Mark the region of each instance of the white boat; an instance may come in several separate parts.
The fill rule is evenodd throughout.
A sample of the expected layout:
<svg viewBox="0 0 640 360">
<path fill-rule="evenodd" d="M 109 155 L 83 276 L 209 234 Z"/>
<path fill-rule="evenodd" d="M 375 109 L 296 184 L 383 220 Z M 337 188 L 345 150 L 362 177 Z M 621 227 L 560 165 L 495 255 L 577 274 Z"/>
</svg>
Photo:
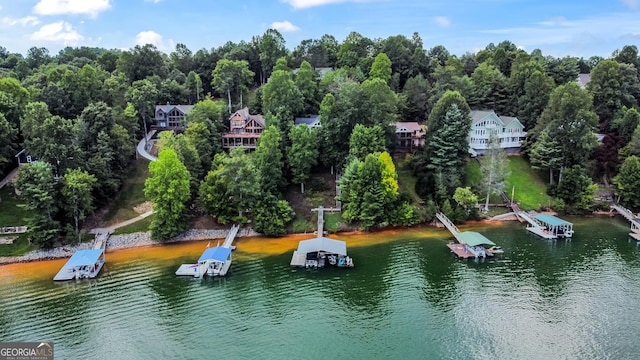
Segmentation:
<svg viewBox="0 0 640 360">
<path fill-rule="evenodd" d="M 493 246 L 489 248 L 488 247 L 488 251 L 494 254 L 500 254 L 504 253 L 504 249 L 499 246 Z"/>
</svg>

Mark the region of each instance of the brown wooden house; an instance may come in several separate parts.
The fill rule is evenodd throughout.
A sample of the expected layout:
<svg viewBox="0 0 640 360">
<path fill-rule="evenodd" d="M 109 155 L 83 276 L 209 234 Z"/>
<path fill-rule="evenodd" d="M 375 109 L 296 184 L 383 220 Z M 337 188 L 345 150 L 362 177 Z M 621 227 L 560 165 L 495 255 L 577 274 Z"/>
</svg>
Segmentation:
<svg viewBox="0 0 640 360">
<path fill-rule="evenodd" d="M 251 149 L 255 149 L 257 144 L 257 140 L 261 135 L 265 127 L 265 122 L 262 115 L 250 115 L 247 107 L 246 107 L 237 111 L 230 116 L 230 132 L 222 136 L 223 148 L 230 149 L 239 146 L 243 146 Z"/>
</svg>

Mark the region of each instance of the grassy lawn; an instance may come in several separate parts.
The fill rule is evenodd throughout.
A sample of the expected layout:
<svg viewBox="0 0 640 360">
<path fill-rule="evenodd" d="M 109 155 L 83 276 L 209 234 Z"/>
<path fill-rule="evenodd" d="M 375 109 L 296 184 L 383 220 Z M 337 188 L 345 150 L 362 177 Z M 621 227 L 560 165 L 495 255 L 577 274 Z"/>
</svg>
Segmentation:
<svg viewBox="0 0 640 360">
<path fill-rule="evenodd" d="M 105 215 L 104 220 L 107 225 L 113 224 L 119 222 L 133 218 L 139 215 L 133 208 L 137 205 L 144 203 L 147 200 L 144 195 L 144 182 L 150 175 L 148 169 L 149 161 L 145 159 L 139 158 L 134 164 L 131 169 L 128 177 L 124 182 L 122 189 L 112 204 L 109 210 Z"/>
<path fill-rule="evenodd" d="M 403 159 L 394 159 L 396 170 L 398 177 L 398 184 L 400 193 L 408 193 L 413 201 L 414 204 L 421 204 L 422 200 L 415 190 L 417 179 L 413 174 L 411 167 L 411 157 Z"/>
<path fill-rule="evenodd" d="M 23 226 L 27 224 L 25 219 L 28 215 L 26 210 L 18 206 L 24 202 L 16 195 L 12 186 L 4 186 L 0 191 L 0 226 Z"/>
<path fill-rule="evenodd" d="M 115 235 L 128 234 L 139 232 L 147 232 L 152 220 L 153 216 L 154 215 L 150 215 L 145 218 L 138 221 L 129 225 L 116 229 L 113 234 Z"/>
<path fill-rule="evenodd" d="M 25 234 L 19 236 L 13 243 L 9 245 L 5 244 L 0 245 L 0 256 L 20 256 L 25 254 L 30 251 L 38 249 L 38 247 L 34 245 L 30 245 Z"/>
<path fill-rule="evenodd" d="M 539 172 L 534 170 L 525 159 L 519 156 L 508 156 L 509 164 L 511 175 L 507 178 L 504 190 L 507 196 L 511 197 L 512 191 L 515 187 L 515 194 L 514 201 L 518 201 L 523 210 L 539 210 L 540 208 L 549 206 L 552 198 L 546 194 L 546 184 Z"/>
<path fill-rule="evenodd" d="M 329 232 L 330 233 L 334 233 L 338 231 L 339 229 L 340 224 L 342 221 L 342 217 L 341 213 L 324 213 L 324 230 Z"/>
</svg>

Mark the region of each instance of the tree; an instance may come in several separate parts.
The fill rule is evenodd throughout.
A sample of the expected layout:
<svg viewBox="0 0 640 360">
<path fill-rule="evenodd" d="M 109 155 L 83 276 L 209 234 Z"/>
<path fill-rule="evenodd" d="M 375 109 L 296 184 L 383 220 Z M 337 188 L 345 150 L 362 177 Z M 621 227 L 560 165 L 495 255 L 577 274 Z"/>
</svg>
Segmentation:
<svg viewBox="0 0 640 360">
<path fill-rule="evenodd" d="M 271 194 L 275 196 L 286 183 L 283 176 L 283 168 L 284 164 L 282 150 L 282 137 L 279 131 L 275 126 L 271 125 L 266 128 L 261 135 L 257 146 L 252 158 L 259 177 L 257 178 L 261 179 L 261 189 L 263 193 Z"/>
<path fill-rule="evenodd" d="M 186 207 L 185 205 L 190 197 L 189 173 L 186 168 L 180 161 L 176 152 L 171 149 L 166 149 L 160 152 L 157 160 L 149 164 L 149 169 L 151 176 L 145 182 L 145 186 L 144 191 L 146 196 L 153 201 L 155 214 L 150 226 L 151 236 L 156 239 L 166 240 L 176 235 L 184 230 L 187 224 L 184 220 Z"/>
<path fill-rule="evenodd" d="M 584 167 L 580 165 L 576 165 L 569 168 L 565 168 L 554 194 L 565 202 L 568 208 L 577 211 L 591 211 L 595 202 L 595 193 L 597 189 L 597 185 L 593 184 Z"/>
<path fill-rule="evenodd" d="M 222 59 L 217 63 L 215 68 L 212 73 L 212 85 L 219 93 L 227 95 L 228 101 L 229 113 L 232 113 L 232 92 L 238 94 L 237 99 L 239 99 L 242 105 L 242 92 L 246 90 L 246 85 L 250 82 L 253 77 L 253 72 L 248 69 L 248 62 L 243 60 L 232 60 Z"/>
<path fill-rule="evenodd" d="M 57 200 L 58 196 L 51 166 L 48 162 L 38 161 L 26 165 L 21 168 L 16 182 L 16 186 L 25 202 L 24 206 L 31 216 L 27 220 L 27 234 L 30 243 L 49 248 L 52 247 L 59 234 L 60 224 L 55 218 L 58 209 Z"/>
<path fill-rule="evenodd" d="M 199 75 L 195 71 L 190 71 L 187 76 L 185 86 L 189 94 L 190 103 L 196 103 L 201 100 L 199 99 L 203 93 L 202 81 Z M 195 98 L 194 96 L 195 93 Z"/>
<path fill-rule="evenodd" d="M 349 221 L 360 221 L 362 228 L 366 230 L 376 226 L 383 227 L 393 223 L 395 219 L 410 219 L 412 216 L 403 216 L 398 212 L 411 210 L 398 201 L 398 191 L 397 174 L 391 158 L 387 152 L 368 154 L 363 162 L 355 157 L 347 166 L 343 175 L 339 181 L 340 194 L 337 198 L 342 202 L 343 218 Z"/>
<path fill-rule="evenodd" d="M 634 131 L 640 124 L 640 111 L 634 108 L 628 108 L 624 107 L 620 112 L 621 116 L 617 117 L 614 121 L 613 127 L 616 131 L 616 133 L 622 137 L 627 144 L 631 139 Z"/>
<path fill-rule="evenodd" d="M 507 79 L 497 68 L 485 62 L 479 65 L 473 72 L 471 76 L 473 83 L 473 95 L 469 100 L 469 106 L 478 109 L 492 109 L 501 114 L 506 109 L 507 96 L 506 98 Z"/>
<path fill-rule="evenodd" d="M 309 63 L 307 61 L 303 61 L 295 78 L 295 84 L 302 95 L 304 100 L 303 111 L 304 114 L 316 114 L 319 108 L 318 91 L 318 86 L 316 80 L 316 73 Z"/>
<path fill-rule="evenodd" d="M 158 103 L 159 92 L 155 85 L 145 78 L 144 80 L 135 81 L 125 94 L 126 101 L 132 104 L 142 118 L 143 122 L 144 131 L 147 131 L 146 124 L 146 118 L 150 119 L 155 118 L 154 113 L 154 105 Z"/>
<path fill-rule="evenodd" d="M 14 143 L 17 132 L 5 118 L 1 112 L 0 115 L 0 174 L 3 174 L 5 169 L 7 165 L 13 161 L 16 150 Z"/>
<path fill-rule="evenodd" d="M 488 211 L 490 195 L 501 190 L 504 184 L 504 181 L 508 175 L 508 165 L 506 157 L 506 152 L 500 147 L 499 140 L 495 133 L 490 134 L 487 151 L 483 154 L 482 163 L 482 168 L 483 176 L 487 191 L 485 206 L 484 211 Z"/>
<path fill-rule="evenodd" d="M 633 155 L 625 159 L 625 160 L 621 167 L 618 175 L 614 177 L 613 182 L 616 186 L 616 192 L 622 203 L 631 208 L 636 209 L 640 209 L 640 198 L 637 196 L 640 191 L 640 157 Z"/>
<path fill-rule="evenodd" d="M 74 230 L 80 242 L 80 232 L 79 225 L 81 221 L 85 219 L 86 215 L 93 210 L 93 205 L 92 190 L 96 183 L 96 177 L 80 169 L 73 169 L 66 172 L 63 178 L 62 183 L 61 193 L 64 198 L 65 208 L 72 217 L 74 221 Z"/>
<path fill-rule="evenodd" d="M 286 118 L 284 120 L 293 122 L 295 116 L 302 113 L 304 104 L 302 94 L 292 79 L 291 73 L 283 70 L 278 70 L 273 72 L 268 83 L 263 86 L 262 95 L 262 109 L 265 114 L 270 113 L 274 115 L 282 113 L 282 109 L 286 109 Z M 280 131 L 288 133 L 289 127 L 280 128 Z"/>
<path fill-rule="evenodd" d="M 473 193 L 469 187 L 459 187 L 455 191 L 453 197 L 456 202 L 466 210 L 470 211 L 475 208 L 478 202 L 478 198 L 476 194 Z"/>
<path fill-rule="evenodd" d="M 384 53 L 379 53 L 375 58 L 371 67 L 369 74 L 369 78 L 373 79 L 377 78 L 382 80 L 388 84 L 391 79 L 392 75 L 392 63 L 388 56 Z"/>
<path fill-rule="evenodd" d="M 125 74 L 128 78 L 130 82 L 134 82 L 146 79 L 151 76 L 156 75 L 162 78 L 166 78 L 168 72 L 165 62 L 166 55 L 161 52 L 152 44 L 146 44 L 142 46 L 137 45 L 130 51 L 124 51 L 121 55 L 117 63 L 117 69 Z"/>
<path fill-rule="evenodd" d="M 269 77 L 274 66 L 278 58 L 284 57 L 286 54 L 285 41 L 281 34 L 275 29 L 267 29 L 263 35 L 259 43 L 259 57 L 261 64 L 262 73 L 261 82 L 263 85 Z"/>
<path fill-rule="evenodd" d="M 301 184 L 301 192 L 304 193 L 304 182 L 308 179 L 312 166 L 316 165 L 318 160 L 318 141 L 316 129 L 310 128 L 305 124 L 292 127 L 289 134 L 289 138 L 291 142 L 291 146 L 287 148 L 287 155 L 288 163 L 292 173 L 292 182 Z"/>
<path fill-rule="evenodd" d="M 598 118 L 592 110 L 591 96 L 576 83 L 572 82 L 558 87 L 552 92 L 549 102 L 542 115 L 538 126 L 544 126 L 551 144 L 555 145 L 557 150 L 555 164 L 560 166 L 560 175 L 563 168 L 585 163 L 598 143 L 593 132 L 598 124 Z M 541 145 L 534 145 L 535 148 Z"/>
<path fill-rule="evenodd" d="M 352 132 L 349 143 L 349 155 L 363 161 L 368 154 L 386 151 L 385 142 L 385 136 L 384 132 L 380 126 L 376 125 L 372 127 L 367 127 L 360 124 L 356 124 Z"/>
<path fill-rule="evenodd" d="M 286 200 L 278 200 L 274 195 L 266 195 L 256 203 L 255 210 L 253 217 L 256 231 L 267 236 L 281 236 L 286 234 L 286 226 L 293 218 L 294 213 Z"/>
<path fill-rule="evenodd" d="M 406 82 L 402 93 L 406 100 L 406 109 L 404 113 L 407 120 L 416 121 L 422 123 L 426 122 L 430 110 L 429 103 L 429 99 L 431 95 L 431 84 L 424 78 L 422 74 L 417 75 L 409 78 Z"/>
</svg>

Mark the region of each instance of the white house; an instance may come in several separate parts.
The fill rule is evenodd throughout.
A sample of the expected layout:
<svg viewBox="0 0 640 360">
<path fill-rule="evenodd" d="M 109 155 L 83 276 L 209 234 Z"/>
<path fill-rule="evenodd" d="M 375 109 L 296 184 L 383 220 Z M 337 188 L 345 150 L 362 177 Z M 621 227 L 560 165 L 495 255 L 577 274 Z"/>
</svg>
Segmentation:
<svg viewBox="0 0 640 360">
<path fill-rule="evenodd" d="M 472 119 L 471 129 L 468 137 L 470 152 L 472 155 L 481 154 L 488 148 L 490 135 L 492 132 L 496 135 L 499 141 L 500 147 L 510 152 L 518 152 L 523 141 L 526 135 L 523 124 L 515 117 L 499 116 L 492 110 L 472 110 L 470 115 Z"/>
</svg>

